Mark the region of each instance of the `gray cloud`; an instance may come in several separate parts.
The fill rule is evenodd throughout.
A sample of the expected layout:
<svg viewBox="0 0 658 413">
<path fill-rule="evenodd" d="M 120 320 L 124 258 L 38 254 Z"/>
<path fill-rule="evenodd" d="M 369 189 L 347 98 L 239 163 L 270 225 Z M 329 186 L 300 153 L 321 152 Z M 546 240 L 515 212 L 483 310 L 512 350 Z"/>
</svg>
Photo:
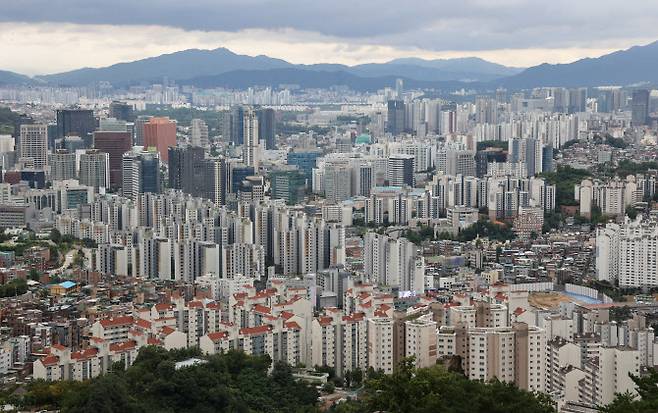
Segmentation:
<svg viewBox="0 0 658 413">
<path fill-rule="evenodd" d="M 427 50 L 485 50 L 507 48 L 610 47 L 627 44 L 629 39 L 658 39 L 658 27 L 652 17 L 658 13 L 658 3 L 645 0 L 614 1 L 610 0 L 547 0 L 449 0 L 358 0 L 354 1 L 280 0 L 123 0 L 105 1 L 83 0 L 0 0 L 0 22 L 49 22 L 122 25 L 160 25 L 192 30 L 223 31 L 235 32 L 247 29 L 277 30 L 290 28 L 363 44 L 385 44 L 401 48 L 421 48 Z"/>
</svg>

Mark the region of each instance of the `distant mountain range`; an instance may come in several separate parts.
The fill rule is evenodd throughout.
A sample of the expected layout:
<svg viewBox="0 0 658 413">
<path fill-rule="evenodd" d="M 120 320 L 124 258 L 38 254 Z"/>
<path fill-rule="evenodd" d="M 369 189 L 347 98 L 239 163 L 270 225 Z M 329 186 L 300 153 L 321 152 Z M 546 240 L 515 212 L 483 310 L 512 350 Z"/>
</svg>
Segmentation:
<svg viewBox="0 0 658 413">
<path fill-rule="evenodd" d="M 5 84 L 30 84 L 35 81 L 27 76 L 23 75 L 13 72 L 0 70 L 0 85 Z"/>
<path fill-rule="evenodd" d="M 210 50 L 191 49 L 132 62 L 121 63 L 102 68 L 85 68 L 67 72 L 30 78 L 13 72 L 0 71 L 0 84 L 46 84 L 68 86 L 81 86 L 100 81 L 107 81 L 116 86 L 126 86 L 144 83 L 157 83 L 166 78 L 181 84 L 190 84 L 202 87 L 217 87 L 242 88 L 250 86 L 277 86 L 281 84 L 297 84 L 303 87 L 327 87 L 337 85 L 344 85 L 357 90 L 373 90 L 388 86 L 393 86 L 396 78 L 404 78 L 406 87 L 431 88 L 442 89 L 448 88 L 491 89 L 501 86 L 510 89 L 519 89 L 543 86 L 576 86 L 629 85 L 643 83 L 658 84 L 658 42 L 643 46 L 638 46 L 593 59 L 582 59 L 572 63 L 555 65 L 545 64 L 525 69 L 504 66 L 473 57 L 467 58 L 426 60 L 417 58 L 396 59 L 386 63 L 372 63 L 353 66 L 334 64 L 295 65 L 284 60 L 261 55 L 255 57 L 237 54 L 225 48 Z"/>
<path fill-rule="evenodd" d="M 579 86 L 630 85 L 643 83 L 658 84 L 658 41 L 644 46 L 636 46 L 626 50 L 621 50 L 596 58 L 585 58 L 569 64 L 544 64 L 529 68 L 516 75 L 500 80 L 500 84 L 508 88 L 517 89 L 545 86 L 556 86 L 575 87 Z"/>
<path fill-rule="evenodd" d="M 212 50 L 204 50 L 192 49 L 126 63 L 121 63 L 102 68 L 87 68 L 56 74 L 40 76 L 36 78 L 49 84 L 70 85 L 85 85 L 97 81 L 107 81 L 115 85 L 123 86 L 143 82 L 160 82 L 164 78 L 180 82 L 200 78 L 207 84 L 210 78 L 232 73 L 228 78 L 234 79 L 239 84 L 259 84 L 256 79 L 281 78 L 281 69 L 289 69 L 288 74 L 298 73 L 300 77 L 318 79 L 318 84 L 327 84 L 318 78 L 324 75 L 329 80 L 343 77 L 350 79 L 349 75 L 365 78 L 396 77 L 419 81 L 435 82 L 452 81 L 487 81 L 518 73 L 521 69 L 507 67 L 476 58 L 469 58 L 438 60 L 406 59 L 395 60 L 387 63 L 350 66 L 334 64 L 295 65 L 286 61 L 265 56 L 249 56 L 236 54 L 224 47 Z M 256 71 L 280 70 L 269 76 Z M 250 83 L 249 76 L 253 76 L 254 82 Z M 318 72 L 313 74 L 305 72 Z"/>
</svg>

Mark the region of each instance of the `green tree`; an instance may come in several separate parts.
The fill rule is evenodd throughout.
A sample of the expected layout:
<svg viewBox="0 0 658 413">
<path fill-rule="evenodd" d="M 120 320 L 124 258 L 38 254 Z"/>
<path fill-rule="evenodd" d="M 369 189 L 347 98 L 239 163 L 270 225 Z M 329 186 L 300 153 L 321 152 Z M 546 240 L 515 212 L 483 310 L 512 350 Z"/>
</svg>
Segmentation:
<svg viewBox="0 0 658 413">
<path fill-rule="evenodd" d="M 333 382 L 329 381 L 322 386 L 322 391 L 328 394 L 330 394 L 334 393 L 335 389 Z"/>
<path fill-rule="evenodd" d="M 509 412 L 540 413 L 552 413 L 556 411 L 551 400 L 547 397 L 522 390 L 513 385 L 495 380 L 488 383 L 477 381 L 470 381 L 466 377 L 449 372 L 439 365 L 428 368 L 415 369 L 411 359 L 405 359 L 392 375 L 382 375 L 367 381 L 363 393 L 358 401 L 349 401 L 346 406 L 335 411 L 342 412 L 363 412 L 384 411 L 388 412 L 451 413 L 505 413 Z"/>
<path fill-rule="evenodd" d="M 49 235 L 50 240 L 57 244 L 58 242 L 59 244 L 62 240 L 62 236 L 60 232 L 60 231 L 55 228 L 53 228 L 50 232 L 50 237 Z"/>
<path fill-rule="evenodd" d="M 626 207 L 625 212 L 628 217 L 633 220 L 636 219 L 638 213 L 636 209 L 631 205 L 630 205 Z"/>
</svg>

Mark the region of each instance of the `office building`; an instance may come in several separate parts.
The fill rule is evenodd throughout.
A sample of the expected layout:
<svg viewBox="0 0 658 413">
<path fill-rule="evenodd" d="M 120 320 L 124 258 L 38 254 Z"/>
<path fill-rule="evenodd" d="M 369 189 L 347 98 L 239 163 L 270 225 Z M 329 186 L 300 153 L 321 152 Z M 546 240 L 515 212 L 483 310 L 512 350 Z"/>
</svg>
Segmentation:
<svg viewBox="0 0 658 413">
<path fill-rule="evenodd" d="M 271 199 L 284 199 L 288 205 L 295 205 L 303 200 L 305 191 L 305 175 L 295 168 L 291 170 L 276 170 L 271 172 L 269 176 L 271 184 Z"/>
<path fill-rule="evenodd" d="M 135 119 L 134 124 L 134 146 L 144 146 L 144 125 L 149 122 L 152 117 L 153 116 L 141 115 Z"/>
<path fill-rule="evenodd" d="M 26 160 L 31 163 L 33 169 L 44 169 L 48 163 L 47 125 L 41 124 L 28 124 L 20 126 L 20 138 L 19 155 L 21 159 Z"/>
<path fill-rule="evenodd" d="M 154 117 L 144 124 L 144 147 L 147 151 L 150 148 L 155 148 L 159 154 L 163 162 L 168 162 L 168 148 L 176 145 L 176 122 L 172 121 L 166 117 Z"/>
<path fill-rule="evenodd" d="M 243 181 L 249 176 L 254 175 L 254 168 L 241 163 L 232 162 L 228 164 L 226 169 L 227 173 L 227 192 L 232 193 L 237 193 Z"/>
<path fill-rule="evenodd" d="M 126 131 L 97 131 L 93 133 L 94 144 L 94 148 L 104 153 L 108 153 L 110 173 L 110 188 L 115 189 L 120 188 L 122 183 L 122 160 L 123 154 L 131 150 L 132 146 L 132 137 L 130 133 Z"/>
<path fill-rule="evenodd" d="M 275 122 L 275 113 L 273 109 L 269 108 L 261 108 L 256 111 L 258 122 L 259 140 L 264 143 L 265 149 L 270 150 L 276 149 Z"/>
<path fill-rule="evenodd" d="M 96 149 L 90 149 L 80 155 L 80 169 L 79 178 L 80 184 L 93 187 L 97 190 L 104 190 L 110 187 L 109 155 Z"/>
<path fill-rule="evenodd" d="M 188 146 L 186 147 L 171 147 L 168 149 L 169 155 L 168 167 L 169 181 L 169 187 L 176 189 L 180 189 L 184 192 L 198 197 L 204 196 L 206 191 L 205 160 L 205 152 L 203 148 L 198 146 Z"/>
<path fill-rule="evenodd" d="M 387 124 L 387 132 L 396 135 L 400 134 L 404 131 L 405 125 L 405 103 L 401 100 L 389 100 L 387 104 L 388 111 Z"/>
<path fill-rule="evenodd" d="M 255 111 L 249 108 L 244 111 L 243 124 L 244 131 L 243 132 L 244 141 L 243 146 L 243 162 L 247 165 L 254 168 L 256 170 L 258 170 L 260 163 L 260 152 L 261 150 L 259 138 L 259 127 L 258 118 Z"/>
<path fill-rule="evenodd" d="M 228 141 L 236 145 L 242 145 L 244 142 L 244 115 L 245 109 L 241 106 L 236 106 L 230 109 L 228 120 L 228 129 L 230 132 Z"/>
<path fill-rule="evenodd" d="M 134 113 L 134 109 L 132 105 L 124 102 L 116 101 L 110 102 L 109 112 L 109 116 L 114 118 L 128 122 L 134 122 L 135 118 Z"/>
<path fill-rule="evenodd" d="M 414 155 L 398 154 L 393 154 L 388 159 L 388 180 L 390 186 L 402 186 L 406 185 L 412 187 L 414 186 Z"/>
<path fill-rule="evenodd" d="M 328 203 L 337 203 L 345 200 L 351 198 L 351 170 L 349 167 L 341 165 L 331 165 L 324 168 L 323 184 L 325 197 Z"/>
<path fill-rule="evenodd" d="M 110 132 L 128 132 L 128 126 L 125 120 L 119 119 L 112 117 L 104 118 L 99 119 L 99 125 L 97 131 Z"/>
<path fill-rule="evenodd" d="M 208 126 L 203 120 L 199 119 L 192 119 L 190 126 L 190 145 L 205 148 L 209 146 L 209 141 Z"/>
<path fill-rule="evenodd" d="M 123 196 L 127 198 L 135 200 L 140 194 L 149 193 L 161 193 L 160 170 L 160 161 L 159 152 L 154 150 L 148 151 L 141 151 L 135 147 L 135 149 L 123 155 L 123 161 L 122 165 L 123 169 L 122 174 L 123 181 L 122 186 Z"/>
<path fill-rule="evenodd" d="M 75 179 L 77 175 L 76 172 L 76 155 L 65 149 L 59 149 L 50 155 L 50 177 L 52 181 L 59 181 Z"/>
<path fill-rule="evenodd" d="M 642 126 L 647 124 L 649 119 L 649 102 L 650 92 L 645 89 L 641 89 L 633 91 L 631 105 L 631 122 L 633 126 Z"/>
<path fill-rule="evenodd" d="M 287 164 L 296 167 L 305 174 L 306 178 L 310 180 L 312 174 L 312 170 L 316 167 L 317 159 L 322 156 L 321 152 L 317 150 L 309 150 L 305 151 L 296 151 L 288 152 L 287 157 Z"/>
<path fill-rule="evenodd" d="M 69 136 L 78 136 L 87 142 L 90 142 L 91 134 L 96 128 L 96 121 L 94 115 L 93 110 L 83 109 L 61 109 L 56 111 L 57 134 L 56 138 L 60 139 Z"/>
</svg>

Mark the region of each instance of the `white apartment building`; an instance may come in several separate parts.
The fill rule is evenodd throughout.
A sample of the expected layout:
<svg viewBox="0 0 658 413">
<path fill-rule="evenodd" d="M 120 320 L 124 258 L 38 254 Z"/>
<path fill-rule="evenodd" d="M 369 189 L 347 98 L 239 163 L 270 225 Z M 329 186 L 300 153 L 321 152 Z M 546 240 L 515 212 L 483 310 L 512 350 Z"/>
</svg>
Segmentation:
<svg viewBox="0 0 658 413">
<path fill-rule="evenodd" d="M 436 364 L 437 356 L 437 323 L 433 321 L 430 314 L 405 322 L 405 357 L 414 357 L 415 365 L 420 368 L 430 367 Z"/>
<path fill-rule="evenodd" d="M 376 317 L 368 319 L 368 367 L 372 367 L 376 371 L 380 370 L 387 374 L 391 374 L 394 368 L 393 353 L 393 319 L 385 317 Z"/>
<path fill-rule="evenodd" d="M 596 239 L 596 266 L 598 279 L 614 283 L 617 279 L 621 287 L 649 287 L 658 286 L 658 223 L 654 220 L 643 220 L 639 218 L 633 221 L 627 218 L 623 224 L 608 223 L 605 228 L 598 228 Z"/>
<path fill-rule="evenodd" d="M 515 323 L 510 327 L 487 328 L 475 327 L 468 328 L 464 325 L 440 327 L 437 337 L 437 348 L 439 356 L 459 355 L 462 360 L 462 366 L 466 375 L 469 379 L 487 381 L 495 377 L 502 381 L 513 382 L 521 388 L 533 391 L 544 391 L 545 387 L 546 363 L 546 337 L 545 330 L 535 327 L 529 327 L 524 323 Z"/>
<path fill-rule="evenodd" d="M 629 392 L 635 395 L 635 384 L 629 375 L 640 376 L 640 356 L 639 351 L 625 348 L 612 348 L 600 347 L 598 356 L 587 360 L 583 367 L 586 376 L 578 382 L 579 401 L 596 405 L 607 405 L 614 399 L 615 394 Z"/>
</svg>

